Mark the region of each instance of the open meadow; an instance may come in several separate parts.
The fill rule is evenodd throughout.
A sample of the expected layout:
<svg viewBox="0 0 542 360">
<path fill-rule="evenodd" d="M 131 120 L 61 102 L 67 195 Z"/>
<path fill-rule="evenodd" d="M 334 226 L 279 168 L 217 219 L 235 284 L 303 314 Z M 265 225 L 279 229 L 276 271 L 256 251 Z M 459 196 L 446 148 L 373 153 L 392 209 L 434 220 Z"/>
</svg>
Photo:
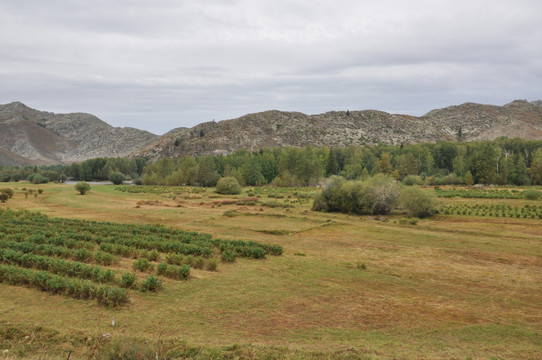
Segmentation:
<svg viewBox="0 0 542 360">
<path fill-rule="evenodd" d="M 7 243 L 29 241 L 32 222 L 41 221 L 36 229 L 45 233 L 34 243 L 54 245 L 46 239 L 63 236 L 55 245 L 68 248 L 64 262 L 82 261 L 100 269 L 86 278 L 94 284 L 108 284 L 126 297 L 113 304 L 100 295 L 78 298 L 22 283 L 13 285 L 5 281 L 0 284 L 0 359 L 66 359 L 71 352 L 71 359 L 98 358 L 129 358 L 131 352 L 150 359 L 183 358 L 354 359 L 542 359 L 542 201 L 519 198 L 476 198 L 442 197 L 440 214 L 424 219 L 412 219 L 397 211 L 387 216 L 362 216 L 310 211 L 317 188 L 245 188 L 241 195 L 218 195 L 212 188 L 96 185 L 85 195 L 80 195 L 72 185 L 56 184 L 34 185 L 22 182 L 1 184 L 14 190 L 14 197 L 0 204 L 0 209 L 40 211 L 48 219 L 14 211 L 0 226 L 0 250 L 7 254 Z M 190 247 L 177 261 L 173 255 L 177 250 L 156 244 L 185 236 L 175 229 L 207 234 L 221 241 L 198 250 Z M 153 274 L 163 283 L 160 291 L 141 291 L 133 286 L 117 286 L 123 273 L 131 273 L 136 259 L 148 259 L 151 269 L 136 272 L 136 285 Z M 158 264 L 167 262 L 171 271 L 180 269 L 183 263 L 191 263 L 190 277 L 169 276 L 166 267 Z M 243 246 L 248 254 L 232 259 L 223 258 L 228 246 Z M 46 220 L 54 218 L 79 219 L 92 221 L 78 222 Z M 0 262 L 6 273 L 16 260 Z M 262 244 L 238 245 L 230 239 Z M 134 227 L 128 224 L 159 225 L 166 227 Z M 99 222 L 115 223 L 104 227 Z"/>
</svg>

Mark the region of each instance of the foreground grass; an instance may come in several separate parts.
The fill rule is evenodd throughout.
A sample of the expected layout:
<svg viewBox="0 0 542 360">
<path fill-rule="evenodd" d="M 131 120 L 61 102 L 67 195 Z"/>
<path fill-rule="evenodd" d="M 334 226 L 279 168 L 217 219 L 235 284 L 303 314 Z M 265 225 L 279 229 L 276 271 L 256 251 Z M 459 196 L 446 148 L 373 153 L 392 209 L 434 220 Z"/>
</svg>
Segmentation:
<svg viewBox="0 0 542 360">
<path fill-rule="evenodd" d="M 273 201 L 294 205 L 287 208 L 252 205 L 222 205 L 222 200 L 247 198 L 247 194 L 232 197 L 218 196 L 210 191 L 177 195 L 133 194 L 115 191 L 113 186 L 96 186 L 85 196 L 78 195 L 71 186 L 42 185 L 43 195 L 26 198 L 20 191 L 2 207 L 36 210 L 55 216 L 132 223 L 158 223 L 187 230 L 203 231 L 222 238 L 250 240 L 283 245 L 285 255 L 260 261 L 239 260 L 234 264 L 221 264 L 217 273 L 196 272 L 189 282 L 169 281 L 160 294 L 134 294 L 132 306 L 116 310 L 98 308 L 91 302 L 68 299 L 14 286 L 0 285 L 0 321 L 3 337 L 0 344 L 0 358 L 65 358 L 70 350 L 80 357 L 106 358 L 111 350 L 145 345 L 143 350 L 174 358 L 348 358 L 537 359 L 542 357 L 542 266 L 542 224 L 541 220 L 446 216 L 440 215 L 413 225 L 401 214 L 378 218 L 310 212 L 310 203 L 294 195 L 295 190 L 282 192 L 283 198 L 268 198 L 266 193 L 255 194 L 263 201 Z M 41 332 L 48 334 L 27 342 Z M 116 327 L 111 326 L 111 317 L 116 318 Z"/>
</svg>

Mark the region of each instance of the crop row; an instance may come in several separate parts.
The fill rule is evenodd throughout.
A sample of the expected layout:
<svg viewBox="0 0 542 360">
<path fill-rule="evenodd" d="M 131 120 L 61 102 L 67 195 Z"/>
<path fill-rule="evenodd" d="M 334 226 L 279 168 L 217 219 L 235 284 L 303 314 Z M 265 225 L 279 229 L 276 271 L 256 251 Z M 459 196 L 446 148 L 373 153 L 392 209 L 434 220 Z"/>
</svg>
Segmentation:
<svg viewBox="0 0 542 360">
<path fill-rule="evenodd" d="M 267 254 L 279 255 L 283 252 L 281 246 L 234 240 L 213 239 L 210 235 L 167 228 L 162 226 L 148 225 L 134 225 L 107 223 L 102 223 L 91 221 L 51 218 L 37 213 L 2 210 L 0 214 L 0 239 L 11 241 L 31 242 L 43 244 L 48 243 L 59 246 L 76 249 L 85 249 L 90 253 L 98 245 L 103 252 L 133 257 L 140 257 L 135 250 L 148 251 L 154 250 L 165 253 L 175 253 L 198 256 L 209 257 L 225 248 L 235 252 L 236 256 L 260 259 Z"/>
<path fill-rule="evenodd" d="M 435 190 L 438 197 L 445 198 L 451 198 L 455 197 L 464 198 L 473 198 L 496 199 L 521 199 L 525 198 L 530 199 L 536 199 L 541 197 L 542 193 L 538 190 L 532 189 L 521 191 L 514 189 L 509 190 L 507 189 L 454 189 L 445 190 L 437 187 Z"/>
<path fill-rule="evenodd" d="M 96 284 L 88 280 L 75 279 L 52 274 L 45 271 L 22 268 L 16 266 L 0 264 L 0 283 L 6 283 L 12 285 L 23 285 L 36 288 L 42 291 L 63 295 L 78 299 L 83 299 L 96 300 L 100 304 L 109 307 L 114 307 L 122 305 L 129 301 L 127 290 L 113 286 Z"/>
<path fill-rule="evenodd" d="M 33 268 L 50 272 L 51 273 L 66 276 L 92 280 L 101 283 L 112 283 L 116 282 L 115 273 L 110 269 L 105 270 L 97 266 L 93 266 L 78 262 L 71 261 L 45 256 L 26 253 L 10 249 L 0 249 L 0 262 L 5 264 L 16 265 L 26 268 Z"/>
<path fill-rule="evenodd" d="M 171 186 L 163 186 L 141 185 L 136 186 L 119 186 L 115 187 L 116 191 L 132 193 L 137 193 L 162 194 L 177 194 L 175 195 L 186 193 L 201 193 L 206 191 L 202 188 L 193 187 Z"/>
<path fill-rule="evenodd" d="M 521 206 L 501 205 L 493 205 L 477 204 L 473 205 L 467 204 L 458 204 L 456 205 L 448 205 L 441 208 L 439 212 L 446 215 L 484 216 L 497 217 L 520 218 L 542 219 L 542 206 L 530 205 Z"/>
</svg>

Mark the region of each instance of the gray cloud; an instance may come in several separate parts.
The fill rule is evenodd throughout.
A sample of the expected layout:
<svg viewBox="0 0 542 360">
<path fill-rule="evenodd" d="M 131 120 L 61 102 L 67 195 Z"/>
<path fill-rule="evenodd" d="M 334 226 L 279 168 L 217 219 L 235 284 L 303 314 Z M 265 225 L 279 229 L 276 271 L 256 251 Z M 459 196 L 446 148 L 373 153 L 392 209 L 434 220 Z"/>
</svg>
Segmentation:
<svg viewBox="0 0 542 360">
<path fill-rule="evenodd" d="M 468 101 L 501 104 L 517 99 L 539 99 L 542 76 L 542 24 L 539 20 L 542 4 L 538 1 L 430 1 L 426 0 L 364 2 L 352 0 L 272 0 L 147 1 L 139 0 L 107 1 L 90 0 L 85 2 L 21 0 L 0 4 L 0 104 L 17 100 L 39 109 L 57 112 L 83 111 L 93 113 L 114 126 L 132 126 L 160 133 L 176 127 L 191 126 L 203 121 L 228 119 L 252 112 L 275 109 L 315 113 L 332 110 L 369 108 L 420 115 L 434 108 Z"/>
</svg>

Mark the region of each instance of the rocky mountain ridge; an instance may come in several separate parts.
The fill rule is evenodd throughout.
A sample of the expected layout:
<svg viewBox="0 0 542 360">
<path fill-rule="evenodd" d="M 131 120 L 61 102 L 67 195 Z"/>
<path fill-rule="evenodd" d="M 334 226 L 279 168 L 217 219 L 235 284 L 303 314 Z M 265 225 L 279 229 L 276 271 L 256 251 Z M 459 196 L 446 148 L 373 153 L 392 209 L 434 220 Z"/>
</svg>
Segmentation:
<svg viewBox="0 0 542 360">
<path fill-rule="evenodd" d="M 432 110 L 420 117 L 401 114 L 392 114 L 375 110 L 351 111 L 332 111 L 315 115 L 274 110 L 245 115 L 235 119 L 202 123 L 191 128 L 176 128 L 161 137 L 135 128 L 114 128 L 93 115 L 81 113 L 57 114 L 35 110 L 17 102 L 0 106 L 0 166 L 10 165 L 67 163 L 98 157 L 143 157 L 154 160 L 164 157 L 179 157 L 187 155 L 228 154 L 242 147 L 253 151 L 266 147 L 303 146 L 307 145 L 322 146 L 370 145 L 378 143 L 401 144 L 447 140 L 456 141 L 459 131 L 464 141 L 493 139 L 502 136 L 530 139 L 542 139 L 542 101 L 532 101 L 517 100 L 503 106 L 469 103 Z"/>
<path fill-rule="evenodd" d="M 125 157 L 159 137 L 151 133 L 133 128 L 114 128 L 93 115 L 83 113 L 57 114 L 32 109 L 19 102 L 15 102 L 5 105 L 0 105 L 0 148 L 2 152 L 0 156 L 4 159 L 22 157 L 27 159 L 26 163 L 41 164 L 68 163 L 98 157 Z M 10 161 L 17 165 L 20 161 Z"/>
<path fill-rule="evenodd" d="M 352 111 L 333 111 L 316 115 L 308 115 L 297 112 L 284 112 L 275 110 L 246 115 L 235 119 L 216 122 L 206 122 L 189 129 L 181 129 L 173 130 L 133 154 L 153 160 L 163 157 L 178 157 L 186 155 L 225 154 L 240 148 L 256 150 L 266 147 L 301 146 L 307 145 L 322 146 L 371 145 L 379 142 L 398 145 L 403 144 L 447 140 L 456 141 L 460 130 L 464 141 L 494 139 L 501 136 L 516 137 L 528 139 L 542 139 L 542 101 L 531 102 L 517 100 L 503 106 L 485 105 L 470 103 L 433 110 L 420 117 L 400 114 L 392 114 L 374 110 Z"/>
</svg>

